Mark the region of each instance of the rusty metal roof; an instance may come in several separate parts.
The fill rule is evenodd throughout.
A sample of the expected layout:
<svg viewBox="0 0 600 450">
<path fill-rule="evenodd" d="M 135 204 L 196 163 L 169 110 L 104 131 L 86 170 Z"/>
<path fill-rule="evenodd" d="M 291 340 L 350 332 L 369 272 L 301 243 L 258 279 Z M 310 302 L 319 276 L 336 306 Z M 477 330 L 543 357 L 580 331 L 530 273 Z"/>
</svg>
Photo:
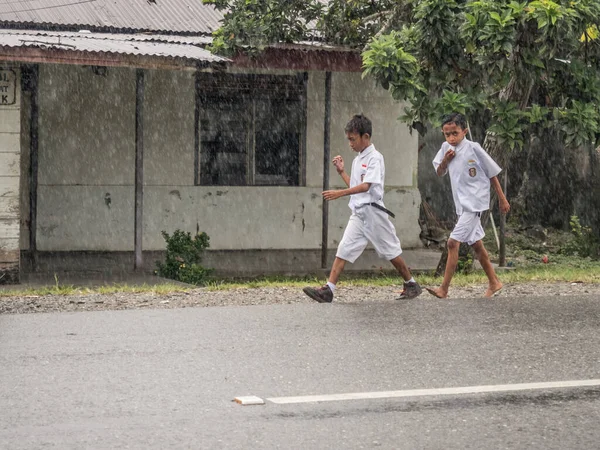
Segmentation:
<svg viewBox="0 0 600 450">
<path fill-rule="evenodd" d="M 201 0 L 0 0 L 0 61 L 53 62 L 72 64 L 85 64 L 89 59 L 100 65 L 127 65 L 133 67 L 190 67 L 218 64 L 231 61 L 212 54 L 204 48 L 212 41 L 210 34 L 220 26 L 223 15 L 211 6 L 204 5 Z M 285 51 L 310 50 L 337 54 L 348 53 L 350 49 L 322 44 L 317 41 L 271 46 Z M 312 63 L 303 60 L 303 64 L 297 63 L 299 68 L 310 67 Z M 330 69 L 336 64 L 328 62 L 323 67 Z"/>
<path fill-rule="evenodd" d="M 10 0 L 5 2 L 0 2 L 0 26 L 15 25 L 36 28 L 41 25 L 49 27 L 89 28 L 95 30 L 122 30 L 194 34 L 209 34 L 219 28 L 222 14 L 209 5 L 204 5 L 201 0 Z"/>
<path fill-rule="evenodd" d="M 55 50 L 81 52 L 103 55 L 122 55 L 151 56 L 165 58 L 181 58 L 195 62 L 212 63 L 221 63 L 229 60 L 215 55 L 200 46 L 207 44 L 208 37 L 196 36 L 175 36 L 95 33 L 73 32 L 51 32 L 35 30 L 0 30 L 0 49 L 20 47 L 21 48 L 35 48 L 43 50 Z"/>
</svg>

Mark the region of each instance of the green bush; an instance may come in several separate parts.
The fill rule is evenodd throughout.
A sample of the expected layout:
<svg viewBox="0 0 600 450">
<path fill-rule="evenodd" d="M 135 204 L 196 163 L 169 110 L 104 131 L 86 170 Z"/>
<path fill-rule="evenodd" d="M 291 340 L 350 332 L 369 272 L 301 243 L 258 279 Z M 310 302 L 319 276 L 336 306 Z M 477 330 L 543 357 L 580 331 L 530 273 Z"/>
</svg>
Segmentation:
<svg viewBox="0 0 600 450">
<path fill-rule="evenodd" d="M 473 255 L 470 251 L 465 254 L 459 254 L 459 258 L 457 264 L 456 272 L 463 274 L 471 274 L 474 270 L 474 262 Z"/>
<path fill-rule="evenodd" d="M 164 263 L 157 261 L 157 274 L 165 278 L 171 279 L 190 284 L 199 285 L 205 284 L 212 270 L 205 268 L 200 264 L 202 259 L 202 254 L 209 246 L 209 237 L 205 232 L 199 233 L 192 237 L 190 233 L 178 229 L 171 235 L 164 231 L 161 233 L 166 242 L 166 258 Z"/>
<path fill-rule="evenodd" d="M 570 221 L 571 231 L 571 235 L 562 247 L 560 252 L 566 255 L 572 255 L 585 258 L 600 259 L 600 241 L 593 231 L 590 227 L 582 226 L 577 216 L 572 216 Z"/>
</svg>

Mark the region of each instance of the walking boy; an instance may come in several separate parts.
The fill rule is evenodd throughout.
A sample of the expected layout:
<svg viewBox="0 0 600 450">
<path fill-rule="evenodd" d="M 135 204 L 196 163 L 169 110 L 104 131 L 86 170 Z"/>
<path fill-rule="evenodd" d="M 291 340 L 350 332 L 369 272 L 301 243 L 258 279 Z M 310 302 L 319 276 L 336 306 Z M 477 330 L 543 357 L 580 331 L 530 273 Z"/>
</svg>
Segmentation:
<svg viewBox="0 0 600 450">
<path fill-rule="evenodd" d="M 404 279 L 404 290 L 399 298 L 414 298 L 421 294 L 421 287 L 412 277 L 409 269 L 401 256 L 402 250 L 394 226 L 387 215 L 392 215 L 383 204 L 385 170 L 383 155 L 377 151 L 371 143 L 372 129 L 371 121 L 363 115 L 355 115 L 345 127 L 346 136 L 353 151 L 358 153 L 353 162 L 350 176 L 345 172 L 343 158 L 338 155 L 332 161 L 338 173 L 348 187 L 347 189 L 323 191 L 322 195 L 327 201 L 334 200 L 343 196 L 350 196 L 349 206 L 352 213 L 337 251 L 327 284 L 320 288 L 307 287 L 302 290 L 311 298 L 321 303 L 328 303 L 332 302 L 337 282 L 347 262 L 353 263 L 362 253 L 370 241 L 379 256 L 390 261 Z"/>
<path fill-rule="evenodd" d="M 448 254 L 445 272 L 442 284 L 438 289 L 426 288 L 428 292 L 439 298 L 447 298 L 449 286 L 457 265 L 460 243 L 465 242 L 472 246 L 479 261 L 488 278 L 489 284 L 484 297 L 491 297 L 503 287 L 497 276 L 481 239 L 485 236 L 481 223 L 481 213 L 489 209 L 490 199 L 490 182 L 498 195 L 500 212 L 505 214 L 510 210 L 510 206 L 503 192 L 497 176 L 502 170 L 479 144 L 465 138 L 468 131 L 465 117 L 457 112 L 444 117 L 442 124 L 442 131 L 446 139 L 433 161 L 433 165 L 439 177 L 449 173 L 454 201 L 458 220 L 447 242 Z"/>
</svg>

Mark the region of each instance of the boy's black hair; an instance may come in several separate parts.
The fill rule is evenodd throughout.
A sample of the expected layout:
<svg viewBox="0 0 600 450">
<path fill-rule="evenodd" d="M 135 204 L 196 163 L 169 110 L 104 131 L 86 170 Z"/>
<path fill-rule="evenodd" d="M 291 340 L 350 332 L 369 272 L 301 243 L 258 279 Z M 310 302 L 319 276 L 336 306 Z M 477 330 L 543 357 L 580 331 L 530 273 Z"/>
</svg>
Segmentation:
<svg viewBox="0 0 600 450">
<path fill-rule="evenodd" d="M 459 113 L 455 112 L 452 113 L 447 115 L 445 115 L 442 119 L 442 127 L 445 125 L 454 123 L 455 124 L 459 127 L 463 129 L 467 129 L 467 122 L 465 116 Z"/>
<path fill-rule="evenodd" d="M 359 114 L 361 115 L 354 115 L 348 123 L 345 128 L 345 133 L 357 133 L 361 136 L 367 134 L 372 138 L 372 123 L 365 115 Z"/>
</svg>

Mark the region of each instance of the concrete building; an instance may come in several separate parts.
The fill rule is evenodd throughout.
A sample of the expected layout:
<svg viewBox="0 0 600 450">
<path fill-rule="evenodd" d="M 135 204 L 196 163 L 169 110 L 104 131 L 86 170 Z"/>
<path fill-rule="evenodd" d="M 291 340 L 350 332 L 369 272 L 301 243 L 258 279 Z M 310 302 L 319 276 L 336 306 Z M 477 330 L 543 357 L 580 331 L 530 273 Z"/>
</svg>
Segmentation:
<svg viewBox="0 0 600 450">
<path fill-rule="evenodd" d="M 130 5 L 103 17 L 88 3 L 78 4 L 78 14 L 55 16 L 61 0 L 36 1 L 52 8 L 33 10 L 31 1 L 22 1 L 24 12 L 0 10 L 0 239 L 1 282 L 17 282 L 21 271 L 116 270 L 153 270 L 166 245 L 160 231 L 206 231 L 211 245 L 204 264 L 224 274 L 291 273 L 315 272 L 330 261 L 349 215 L 346 198 L 324 205 L 321 195 L 324 186 L 341 187 L 343 183 L 329 162 L 334 155 L 342 154 L 349 168 L 353 155 L 345 140 L 344 125 L 358 111 L 370 116 L 374 123 L 373 142 L 386 158 L 386 206 L 396 213 L 395 225 L 405 249 L 420 247 L 418 218 L 420 199 L 417 183 L 418 137 L 397 119 L 403 107 L 367 78 L 362 80 L 360 54 L 343 49 L 309 44 L 272 47 L 259 60 L 218 58 L 203 48 L 210 39 L 207 33 L 218 26 L 219 14 L 197 1 L 194 19 L 179 18 L 176 0 L 167 9 L 142 0 L 109 2 Z M 355 266 L 366 270 L 386 265 L 369 252 Z M 129 14 L 128 6 L 139 8 L 140 14 Z"/>
</svg>

